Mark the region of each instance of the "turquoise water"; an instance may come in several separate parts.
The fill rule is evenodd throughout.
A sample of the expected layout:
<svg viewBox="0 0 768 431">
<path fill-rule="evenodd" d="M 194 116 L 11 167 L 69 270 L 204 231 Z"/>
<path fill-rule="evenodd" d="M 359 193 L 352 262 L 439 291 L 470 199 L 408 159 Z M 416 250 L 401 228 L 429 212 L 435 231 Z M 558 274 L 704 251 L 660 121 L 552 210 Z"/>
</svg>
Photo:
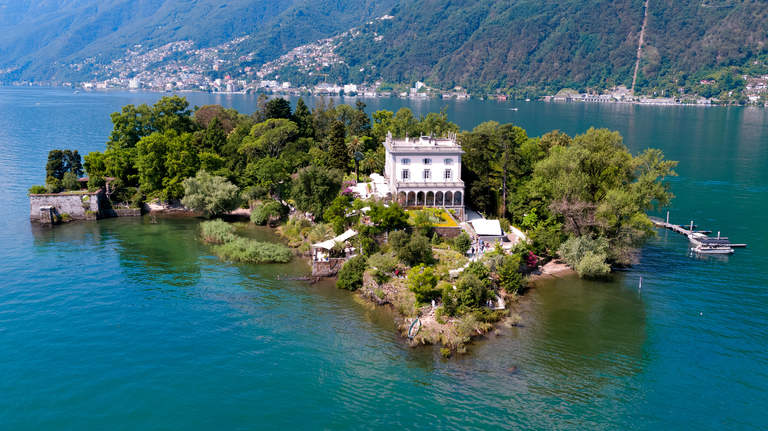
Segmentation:
<svg viewBox="0 0 768 431">
<path fill-rule="evenodd" d="M 28 220 L 27 187 L 43 182 L 45 158 L 51 148 L 102 150 L 111 126 L 108 114 L 129 103 L 153 103 L 159 93 L 80 93 L 57 89 L 0 87 L 0 195 L 4 202 L 0 225 L 0 419 L 3 430 L 357 428 L 361 429 L 658 428 L 750 429 L 767 424 L 768 314 L 765 215 L 768 204 L 768 110 L 759 108 L 651 107 L 568 103 L 373 99 L 368 110 L 408 107 L 421 114 L 447 106 L 450 117 L 465 129 L 490 119 L 518 124 L 535 136 L 557 128 L 574 135 L 593 125 L 619 130 L 633 152 L 650 146 L 662 148 L 670 159 L 680 160 L 670 219 L 717 231 L 750 246 L 727 258 L 693 258 L 683 237 L 664 232 L 643 250 L 641 265 L 601 282 L 589 282 L 570 277 L 541 282 L 522 301 L 523 328 L 501 328 L 501 336 L 471 344 L 468 354 L 445 361 L 434 347 L 407 348 L 395 333 L 394 313 L 371 307 L 329 283 L 317 285 L 275 279 L 277 275 L 305 275 L 309 268 L 300 259 L 286 265 L 253 266 L 222 263 L 195 239 L 199 220 L 187 217 L 159 217 L 156 225 L 146 218 L 77 222 L 47 230 L 34 229 Z M 219 103 L 250 113 L 256 99 L 250 96 L 191 95 L 192 105 Z M 249 227 L 243 234 L 269 240 L 270 232 Z"/>
</svg>

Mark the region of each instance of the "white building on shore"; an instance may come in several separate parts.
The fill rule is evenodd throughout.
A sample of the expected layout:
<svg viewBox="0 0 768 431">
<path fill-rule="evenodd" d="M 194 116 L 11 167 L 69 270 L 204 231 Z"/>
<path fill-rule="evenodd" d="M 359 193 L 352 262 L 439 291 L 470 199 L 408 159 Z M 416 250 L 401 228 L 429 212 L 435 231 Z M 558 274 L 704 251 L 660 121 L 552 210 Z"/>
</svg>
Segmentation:
<svg viewBox="0 0 768 431">
<path fill-rule="evenodd" d="M 385 176 L 394 200 L 404 207 L 424 206 L 429 207 L 441 207 L 454 209 L 463 221 L 464 215 L 464 184 L 461 178 L 461 158 L 464 153 L 455 134 L 450 134 L 446 137 L 421 136 L 416 138 L 395 139 L 389 132 L 384 143 L 386 151 Z"/>
</svg>

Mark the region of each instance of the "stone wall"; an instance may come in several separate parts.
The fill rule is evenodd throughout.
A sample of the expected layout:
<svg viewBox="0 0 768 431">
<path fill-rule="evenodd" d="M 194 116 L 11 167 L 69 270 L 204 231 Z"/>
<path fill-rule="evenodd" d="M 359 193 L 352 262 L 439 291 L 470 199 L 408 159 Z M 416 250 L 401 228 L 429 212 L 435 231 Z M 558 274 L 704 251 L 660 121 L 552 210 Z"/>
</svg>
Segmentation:
<svg viewBox="0 0 768 431">
<path fill-rule="evenodd" d="M 335 258 L 322 261 L 313 261 L 312 266 L 312 275 L 319 277 L 331 277 L 336 276 L 338 272 L 345 263 L 347 259 L 343 258 Z"/>
<path fill-rule="evenodd" d="M 457 226 L 458 227 L 435 227 L 434 229 L 437 234 L 442 238 L 456 238 L 462 232 L 462 228 Z"/>
<path fill-rule="evenodd" d="M 50 194 L 36 194 L 30 195 L 30 220 L 40 220 L 41 216 L 46 216 L 40 213 L 40 207 L 47 206 L 54 207 L 54 215 L 68 214 L 71 219 L 86 219 L 86 211 L 92 211 L 98 213 L 104 208 L 106 201 L 104 190 L 100 189 L 99 191 L 92 193 L 72 193 Z"/>
<path fill-rule="evenodd" d="M 433 230 L 442 238 L 456 238 L 462 231 L 461 227 L 456 226 L 454 227 L 434 227 Z M 410 234 L 413 234 L 415 230 L 415 227 L 409 226 L 403 229 Z"/>
<path fill-rule="evenodd" d="M 110 209 L 103 211 L 105 217 L 141 217 L 142 213 L 141 209 L 135 208 L 124 208 L 120 209 Z"/>
</svg>

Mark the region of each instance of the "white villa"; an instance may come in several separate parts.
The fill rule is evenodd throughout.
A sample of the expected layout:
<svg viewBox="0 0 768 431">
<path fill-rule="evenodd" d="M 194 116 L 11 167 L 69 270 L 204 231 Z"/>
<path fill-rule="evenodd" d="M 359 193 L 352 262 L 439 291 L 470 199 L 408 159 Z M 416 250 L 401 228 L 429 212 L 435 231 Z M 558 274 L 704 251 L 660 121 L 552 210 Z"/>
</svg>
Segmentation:
<svg viewBox="0 0 768 431">
<path fill-rule="evenodd" d="M 455 134 L 450 134 L 446 137 L 440 138 L 425 136 L 414 138 L 395 139 L 389 132 L 384 145 L 386 150 L 385 177 L 393 197 L 404 207 L 420 206 L 452 208 L 464 219 L 464 184 L 461 178 L 461 159 L 463 152 Z"/>
</svg>

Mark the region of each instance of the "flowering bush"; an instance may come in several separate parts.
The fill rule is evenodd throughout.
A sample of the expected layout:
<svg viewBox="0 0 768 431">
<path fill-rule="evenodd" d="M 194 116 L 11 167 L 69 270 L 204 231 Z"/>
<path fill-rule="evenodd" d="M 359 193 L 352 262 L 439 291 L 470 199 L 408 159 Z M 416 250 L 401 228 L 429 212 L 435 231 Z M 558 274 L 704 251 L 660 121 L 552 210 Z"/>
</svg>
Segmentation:
<svg viewBox="0 0 768 431">
<path fill-rule="evenodd" d="M 349 196 L 353 195 L 354 192 L 353 191 L 351 188 L 347 187 L 341 192 L 341 196 Z"/>
<path fill-rule="evenodd" d="M 530 267 L 535 267 L 539 258 L 534 253 L 529 251 L 527 256 L 526 257 L 526 265 Z"/>
</svg>

